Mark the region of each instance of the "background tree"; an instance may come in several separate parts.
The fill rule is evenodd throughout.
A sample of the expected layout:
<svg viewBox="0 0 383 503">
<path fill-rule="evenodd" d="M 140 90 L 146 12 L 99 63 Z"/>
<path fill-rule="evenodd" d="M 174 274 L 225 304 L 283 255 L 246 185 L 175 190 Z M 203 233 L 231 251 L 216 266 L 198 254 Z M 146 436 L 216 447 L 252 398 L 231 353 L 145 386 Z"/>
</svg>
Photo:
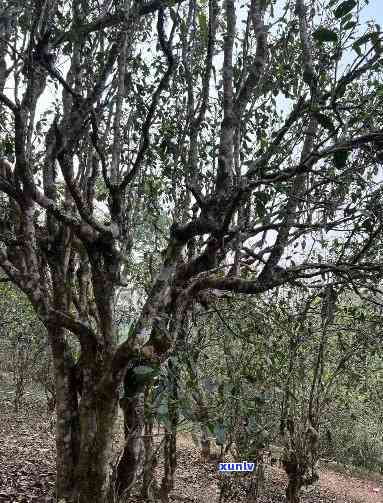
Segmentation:
<svg viewBox="0 0 383 503">
<path fill-rule="evenodd" d="M 19 410 L 23 403 L 24 395 L 32 383 L 42 385 L 46 397 L 48 409 L 55 400 L 55 392 L 52 380 L 51 356 L 47 347 L 44 327 L 36 315 L 27 299 L 9 282 L 4 282 L 0 287 L 1 294 L 0 299 L 0 316 L 1 322 L 0 326 L 1 342 L 0 348 L 1 354 L 1 370 L 12 376 L 13 400 L 15 412 Z"/>
</svg>

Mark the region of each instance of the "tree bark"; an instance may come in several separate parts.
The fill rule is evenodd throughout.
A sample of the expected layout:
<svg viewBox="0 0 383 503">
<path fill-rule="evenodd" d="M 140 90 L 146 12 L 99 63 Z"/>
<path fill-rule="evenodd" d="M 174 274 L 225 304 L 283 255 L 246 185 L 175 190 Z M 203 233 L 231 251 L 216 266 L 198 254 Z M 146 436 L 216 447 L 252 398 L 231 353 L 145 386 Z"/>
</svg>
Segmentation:
<svg viewBox="0 0 383 503">
<path fill-rule="evenodd" d="M 126 372 L 124 380 L 124 397 L 120 399 L 119 403 L 124 415 L 125 443 L 124 450 L 117 466 L 115 486 L 116 493 L 120 496 L 127 496 L 138 477 L 142 473 L 144 458 L 144 449 L 142 436 L 145 424 L 144 409 L 144 394 L 145 382 L 139 379 L 134 371 L 135 367 L 139 366 L 140 361 L 132 361 Z"/>
<path fill-rule="evenodd" d="M 62 498 L 69 499 L 72 497 L 75 484 L 74 471 L 79 459 L 80 437 L 80 429 L 78 403 L 77 388 L 74 369 L 74 363 L 65 340 L 65 331 L 61 328 L 48 330 L 48 335 L 52 348 L 54 367 L 54 373 L 56 393 L 56 448 L 57 454 L 56 495 L 58 499 Z"/>
<path fill-rule="evenodd" d="M 172 490 L 174 486 L 174 480 L 175 472 L 177 464 L 177 453 L 176 446 L 177 434 L 176 427 L 172 424 L 171 429 L 165 428 L 165 435 L 166 433 L 164 448 L 164 473 L 161 484 L 160 493 L 161 503 L 167 503 L 169 500 L 169 494 Z"/>
<path fill-rule="evenodd" d="M 153 433 L 154 417 L 152 411 L 151 387 L 149 384 L 145 390 L 145 423 L 144 447 L 145 455 L 143 473 L 143 477 L 141 493 L 141 498 L 151 500 L 155 498 L 158 492 L 158 488 L 156 483 L 154 471 L 157 463 L 157 458 L 156 453 L 153 448 Z"/>
<path fill-rule="evenodd" d="M 288 484 L 286 490 L 286 503 L 299 503 L 300 499 L 299 495 L 301 488 L 303 485 L 303 474 L 305 470 L 302 470 L 302 467 L 298 461 L 295 452 L 285 450 L 285 451 L 282 457 L 282 464 L 285 471 L 288 477 Z"/>
<path fill-rule="evenodd" d="M 177 465 L 177 448 L 176 444 L 177 440 L 178 412 L 178 389 L 179 369 L 178 365 L 173 363 L 171 359 L 168 360 L 168 399 L 169 425 L 165 427 L 164 461 L 164 474 L 162 480 L 160 491 L 160 495 L 162 503 L 167 503 L 169 499 L 169 494 L 174 486 L 174 478 Z"/>
<path fill-rule="evenodd" d="M 286 492 L 286 499 L 287 503 L 299 503 L 300 499 L 299 493 L 302 486 L 302 482 L 300 477 L 298 476 L 289 476 L 288 487 L 287 485 Z"/>
<path fill-rule="evenodd" d="M 211 443 L 209 437 L 207 426 L 204 424 L 202 424 L 201 429 L 201 435 L 200 439 L 201 447 L 201 457 L 205 460 L 209 460 L 211 456 Z"/>
<path fill-rule="evenodd" d="M 142 470 L 144 454 L 142 437 L 144 426 L 144 397 L 142 392 L 140 392 L 130 397 L 125 397 L 120 400 L 120 405 L 124 413 L 125 433 L 125 446 L 117 468 L 116 491 L 118 495 L 128 496 L 132 487 L 136 481 Z"/>
<path fill-rule="evenodd" d="M 56 395 L 56 439 L 57 459 L 56 496 L 58 500 L 65 499 L 67 503 L 105 503 L 109 492 L 109 463 L 111 456 L 112 439 L 117 410 L 117 395 L 97 396 L 98 375 L 86 367 L 82 367 L 81 362 L 76 364 L 65 339 L 65 331 L 60 328 L 49 330 L 48 334 L 52 347 L 55 377 Z M 86 375 L 80 382 L 79 373 Z"/>
<path fill-rule="evenodd" d="M 76 479 L 75 501 L 81 503 L 106 503 L 110 490 L 110 461 L 112 453 L 112 443 L 113 433 L 117 411 L 117 398 L 113 396 L 108 399 L 100 400 L 96 400 L 92 397 L 88 400 L 82 399 L 80 410 L 81 434 L 80 454 L 78 464 L 75 471 Z"/>
</svg>

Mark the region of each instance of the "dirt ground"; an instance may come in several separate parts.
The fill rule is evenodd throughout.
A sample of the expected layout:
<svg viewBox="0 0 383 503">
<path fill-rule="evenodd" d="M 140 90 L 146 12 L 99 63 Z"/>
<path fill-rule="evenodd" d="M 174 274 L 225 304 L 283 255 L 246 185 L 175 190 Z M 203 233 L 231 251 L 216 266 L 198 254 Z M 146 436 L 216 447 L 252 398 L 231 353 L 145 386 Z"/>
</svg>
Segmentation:
<svg viewBox="0 0 383 503">
<path fill-rule="evenodd" d="M 44 409 L 44 403 L 31 401 L 17 414 L 13 413 L 11 402 L 3 398 L 0 402 L 0 503 L 54 503 L 55 447 L 53 432 Z M 217 463 L 202 463 L 198 452 L 186 434 L 182 434 L 179 440 L 179 450 L 178 465 L 175 488 L 169 500 L 173 503 L 217 503 L 219 494 Z M 322 468 L 319 484 L 302 492 L 301 503 L 383 503 L 383 483 L 370 480 L 363 480 Z M 282 503 L 284 499 L 284 489 L 287 478 L 281 469 L 267 466 L 265 487 L 262 496 L 258 499 L 258 503 Z M 239 503 L 240 499 L 231 499 L 232 503 Z"/>
</svg>

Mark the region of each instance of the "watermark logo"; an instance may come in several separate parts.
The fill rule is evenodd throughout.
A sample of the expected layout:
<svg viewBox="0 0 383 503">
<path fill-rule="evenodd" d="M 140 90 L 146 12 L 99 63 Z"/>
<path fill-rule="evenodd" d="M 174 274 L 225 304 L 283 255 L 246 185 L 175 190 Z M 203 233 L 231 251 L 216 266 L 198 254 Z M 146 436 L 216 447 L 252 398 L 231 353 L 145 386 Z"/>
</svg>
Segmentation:
<svg viewBox="0 0 383 503">
<path fill-rule="evenodd" d="M 219 472 L 251 472 L 253 471 L 255 467 L 255 463 L 252 463 L 245 461 L 238 463 L 219 463 L 218 468 Z"/>
</svg>

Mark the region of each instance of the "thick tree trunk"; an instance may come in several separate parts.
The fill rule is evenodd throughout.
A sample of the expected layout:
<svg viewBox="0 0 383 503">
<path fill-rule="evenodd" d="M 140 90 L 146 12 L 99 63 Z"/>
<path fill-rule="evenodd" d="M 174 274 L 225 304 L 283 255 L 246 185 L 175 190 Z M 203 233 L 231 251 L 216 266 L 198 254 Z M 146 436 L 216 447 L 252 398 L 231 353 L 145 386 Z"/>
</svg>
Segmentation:
<svg viewBox="0 0 383 503">
<path fill-rule="evenodd" d="M 286 492 L 286 499 L 287 503 L 299 503 L 300 499 L 300 490 L 302 486 L 302 482 L 300 477 L 298 476 L 289 476 L 288 487 L 287 485 Z"/>
<path fill-rule="evenodd" d="M 113 433 L 117 409 L 117 399 L 113 397 L 102 401 L 96 400 L 94 396 L 86 397 L 82 396 L 80 407 L 77 407 L 77 398 L 68 393 L 73 391 L 74 385 L 66 389 L 66 378 L 58 394 L 57 405 L 57 495 L 58 499 L 65 498 L 68 503 L 106 503 L 110 488 L 110 464 Z"/>
<path fill-rule="evenodd" d="M 110 490 L 110 462 L 112 454 L 112 443 L 113 433 L 117 412 L 117 397 L 111 397 L 101 400 L 95 400 L 91 396 L 89 400 L 83 397 L 80 408 L 81 436 L 80 452 L 79 461 L 75 471 L 75 479 L 76 486 L 75 491 L 76 503 L 106 503 Z"/>
<path fill-rule="evenodd" d="M 59 500 L 61 498 L 70 500 L 73 494 L 73 489 L 75 485 L 74 471 L 79 459 L 80 439 L 80 432 L 77 389 L 74 370 L 74 363 L 65 340 L 65 334 L 63 329 L 57 328 L 48 331 L 48 335 L 52 348 L 54 367 L 56 395 L 56 455 L 57 459 L 56 490 L 56 495 Z"/>
<path fill-rule="evenodd" d="M 55 377 L 56 395 L 56 445 L 57 453 L 56 500 L 65 499 L 66 503 L 106 503 L 110 486 L 109 477 L 112 439 L 117 410 L 117 395 L 99 397 L 95 395 L 98 382 L 98 377 L 96 373 L 85 369 L 86 376 L 81 384 L 78 377 L 78 370 L 65 340 L 65 332 L 61 329 L 54 329 L 49 331 L 49 337 L 52 347 Z"/>
</svg>

